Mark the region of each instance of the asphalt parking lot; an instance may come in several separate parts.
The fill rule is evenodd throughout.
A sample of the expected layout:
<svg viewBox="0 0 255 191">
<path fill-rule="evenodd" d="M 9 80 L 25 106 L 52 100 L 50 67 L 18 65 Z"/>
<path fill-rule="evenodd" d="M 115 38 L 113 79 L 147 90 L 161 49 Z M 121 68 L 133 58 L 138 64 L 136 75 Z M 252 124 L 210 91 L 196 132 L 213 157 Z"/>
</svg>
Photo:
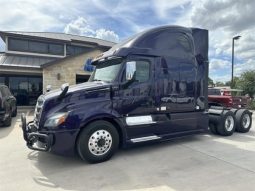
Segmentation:
<svg viewBox="0 0 255 191">
<path fill-rule="evenodd" d="M 180 190 L 225 190 L 254 190 L 255 186 L 255 124 L 249 133 L 245 134 L 236 133 L 230 137 L 222 137 L 209 134 L 193 136 L 158 144 L 133 148 L 125 150 L 121 150 L 109 161 L 102 163 L 92 165 L 82 161 L 77 157 L 63 157 L 47 153 L 32 151 L 26 148 L 20 127 L 20 114 L 15 118 L 13 118 L 13 125 L 8 128 L 0 127 L 0 190 L 4 191 L 15 190 L 125 190 L 137 190 L 141 191 L 146 190 L 150 191 L 159 190 L 167 191 Z M 32 113 L 28 112 L 29 118 L 32 119 Z"/>
</svg>

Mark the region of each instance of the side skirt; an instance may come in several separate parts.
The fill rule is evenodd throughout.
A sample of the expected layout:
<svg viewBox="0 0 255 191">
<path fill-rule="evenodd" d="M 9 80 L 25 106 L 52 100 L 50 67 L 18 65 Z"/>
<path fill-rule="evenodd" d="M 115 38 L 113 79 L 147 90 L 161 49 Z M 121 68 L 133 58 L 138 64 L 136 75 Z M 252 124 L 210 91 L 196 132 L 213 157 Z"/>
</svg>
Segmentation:
<svg viewBox="0 0 255 191">
<path fill-rule="evenodd" d="M 205 133 L 208 131 L 204 129 L 197 129 L 199 130 L 195 130 L 182 132 L 167 134 L 161 135 L 163 136 L 152 135 L 141 137 L 133 138 L 129 140 L 127 140 L 127 144 L 131 144 L 151 142 L 157 142 L 171 140 L 184 137 L 191 135 Z"/>
</svg>

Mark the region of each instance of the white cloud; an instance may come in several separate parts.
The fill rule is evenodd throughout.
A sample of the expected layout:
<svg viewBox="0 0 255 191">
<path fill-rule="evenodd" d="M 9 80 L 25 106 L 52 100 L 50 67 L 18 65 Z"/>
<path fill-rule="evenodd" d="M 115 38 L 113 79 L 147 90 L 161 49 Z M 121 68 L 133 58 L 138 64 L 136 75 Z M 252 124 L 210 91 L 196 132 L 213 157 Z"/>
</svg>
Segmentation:
<svg viewBox="0 0 255 191">
<path fill-rule="evenodd" d="M 231 64 L 229 61 L 220 59 L 211 59 L 210 63 L 209 64 L 209 71 L 212 72 L 216 71 L 217 70 L 227 69 L 229 68 L 230 70 Z"/>
<path fill-rule="evenodd" d="M 61 27 L 63 24 L 56 15 L 49 14 L 55 9 L 59 12 L 64 12 L 63 5 L 67 1 L 65 0 L 60 2 L 52 0 L 45 1 L 35 0 L 25 0 L 21 1 L 13 0 L 8 0 L 10 1 L 1 2 L 0 11 L 0 18 L 1 16 L 0 25 L 0 30 L 12 30 L 35 31 L 44 31 L 50 28 Z"/>
<path fill-rule="evenodd" d="M 65 26 L 64 31 L 66 33 L 79 35 L 83 35 L 87 34 L 92 35 L 90 34 L 94 35 L 95 34 L 94 30 L 92 30 L 90 25 L 88 24 L 87 20 L 82 17 L 80 17 L 77 19 L 72 21 Z"/>
<path fill-rule="evenodd" d="M 171 0 L 169 3 L 169 0 L 154 0 L 153 2 L 153 6 L 154 4 L 156 14 L 162 19 L 169 19 L 169 14 L 171 13 L 171 9 L 178 7 L 179 8 L 183 8 L 183 5 L 191 1 L 189 0 Z"/>
<path fill-rule="evenodd" d="M 210 75 L 210 76 L 213 80 L 215 82 L 224 82 L 224 83 L 231 80 L 231 74 L 229 73 L 230 74 L 222 75 L 217 74 L 213 75 Z"/>
<path fill-rule="evenodd" d="M 220 82 L 225 82 L 230 80 L 231 78 L 231 62 L 227 60 L 219 59 L 214 59 L 214 58 L 210 60 L 209 67 L 209 75 L 213 80 L 215 82 L 219 81 Z"/>
<path fill-rule="evenodd" d="M 119 41 L 119 36 L 113 31 L 102 28 L 94 30 L 90 25 L 86 19 L 82 17 L 80 17 L 75 20 L 74 20 L 67 24 L 65 28 L 64 27 L 64 32 L 66 33 L 80 35 L 88 36 L 110 41 L 117 42 Z"/>
<path fill-rule="evenodd" d="M 143 24 L 138 23 L 137 21 L 137 17 L 143 15 L 143 11 L 144 12 L 151 8 L 152 0 L 145 0 L 141 1 L 133 0 L 113 0 L 109 1 L 101 0 L 92 0 L 93 3 L 97 9 L 100 9 L 98 11 L 102 12 L 110 18 L 120 21 L 120 22 L 125 24 L 126 28 L 126 29 L 130 30 L 134 33 L 136 33 L 140 32 L 145 29 L 155 27 L 155 25 L 152 25 L 149 18 L 141 18 L 146 22 L 142 22 Z M 125 30 L 125 28 L 123 28 L 123 33 Z"/>
<path fill-rule="evenodd" d="M 255 33 L 254 35 L 255 28 L 254 30 L 250 30 L 241 34 L 243 36 L 237 41 L 235 41 L 235 54 L 236 56 L 241 58 L 247 60 L 253 59 L 255 62 Z"/>
<path fill-rule="evenodd" d="M 234 75 L 236 76 L 240 76 L 240 74 L 246 71 L 255 70 L 255 60 L 253 59 L 249 59 L 248 61 L 242 64 L 235 64 L 234 67 Z"/>
<path fill-rule="evenodd" d="M 254 11 L 253 7 L 255 6 L 255 1 L 251 0 L 234 1 L 232 0 L 218 0 L 212 1 L 208 0 L 200 1 L 200 5 L 194 7 L 194 11 L 192 17 L 192 21 L 198 25 L 207 28 L 211 30 L 219 29 L 221 28 L 229 32 L 233 33 L 241 31 L 248 30 L 255 27 L 254 18 Z"/>
<path fill-rule="evenodd" d="M 96 33 L 95 37 L 101 39 L 107 40 L 115 42 L 118 42 L 119 41 L 119 37 L 114 31 L 103 29 L 99 29 L 95 31 L 97 32 Z"/>
<path fill-rule="evenodd" d="M 225 82 L 230 80 L 231 78 L 231 66 L 232 66 L 230 61 L 228 61 L 220 59 L 212 59 L 209 64 L 209 75 L 216 83 L 216 81 Z M 240 64 L 234 64 L 234 76 L 240 76 L 243 72 L 253 70 L 255 70 L 255 62 L 253 59 L 249 59 L 247 62 Z M 221 72 L 219 74 L 219 71 L 223 71 Z M 223 75 L 221 74 L 224 73 Z"/>
</svg>

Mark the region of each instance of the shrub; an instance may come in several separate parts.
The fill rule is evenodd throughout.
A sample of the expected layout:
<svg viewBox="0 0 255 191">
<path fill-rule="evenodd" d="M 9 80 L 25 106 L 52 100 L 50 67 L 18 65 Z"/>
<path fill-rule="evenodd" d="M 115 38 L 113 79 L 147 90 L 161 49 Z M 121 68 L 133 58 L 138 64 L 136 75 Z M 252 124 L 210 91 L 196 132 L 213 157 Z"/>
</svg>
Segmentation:
<svg viewBox="0 0 255 191">
<path fill-rule="evenodd" d="M 251 110 L 255 110 L 255 100 L 254 100 L 249 103 L 247 108 Z"/>
</svg>

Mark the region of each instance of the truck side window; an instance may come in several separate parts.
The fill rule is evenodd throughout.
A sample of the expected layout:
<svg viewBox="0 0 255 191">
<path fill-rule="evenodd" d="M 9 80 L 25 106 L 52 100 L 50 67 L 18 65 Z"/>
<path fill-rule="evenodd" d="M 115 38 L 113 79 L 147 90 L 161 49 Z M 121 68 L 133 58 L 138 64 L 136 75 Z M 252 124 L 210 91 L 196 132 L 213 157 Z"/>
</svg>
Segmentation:
<svg viewBox="0 0 255 191">
<path fill-rule="evenodd" d="M 140 60 L 142 61 L 136 61 L 136 78 L 135 78 L 137 82 L 145 82 L 149 80 L 150 72 L 150 63 L 148 61 L 144 61 Z"/>
</svg>

